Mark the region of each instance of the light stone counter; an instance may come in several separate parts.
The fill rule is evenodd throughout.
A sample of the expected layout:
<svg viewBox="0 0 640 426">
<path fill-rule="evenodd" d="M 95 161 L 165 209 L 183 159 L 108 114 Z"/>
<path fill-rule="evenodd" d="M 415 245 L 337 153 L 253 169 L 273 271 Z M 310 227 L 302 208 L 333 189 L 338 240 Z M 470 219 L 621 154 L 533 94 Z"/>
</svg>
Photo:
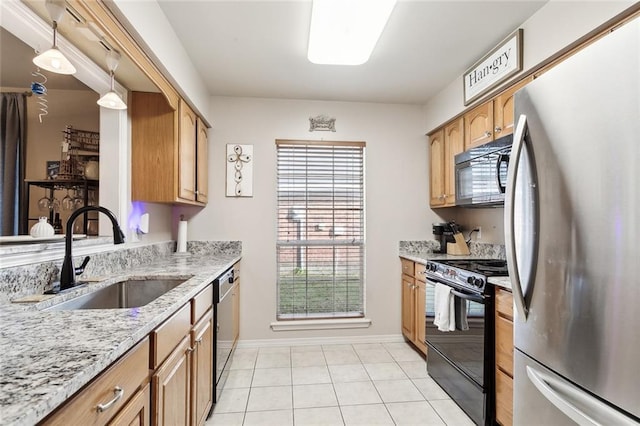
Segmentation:
<svg viewBox="0 0 640 426">
<path fill-rule="evenodd" d="M 435 253 L 432 250 L 438 245 L 431 241 L 425 242 L 400 242 L 399 256 L 418 263 L 425 264 L 430 260 L 461 259 L 484 259 L 503 258 L 504 248 L 498 245 L 489 245 L 479 244 L 471 245 L 471 255 L 455 255 Z M 506 277 L 492 277 L 488 278 L 488 283 L 500 287 L 511 290 L 511 283 L 508 276 Z"/>
<path fill-rule="evenodd" d="M 4 425 L 31 425 L 41 420 L 111 364 L 200 291 L 210 282 L 241 258 L 240 251 L 222 250 L 210 255 L 195 247 L 191 256 L 170 255 L 159 259 L 153 263 L 136 267 L 108 279 L 36 304 L 1 304 L 0 309 L 0 423 Z M 147 305 L 138 308 L 102 310 L 76 310 L 43 312 L 41 309 L 127 278 L 141 278 L 158 276 L 184 278 L 185 282 Z"/>
</svg>

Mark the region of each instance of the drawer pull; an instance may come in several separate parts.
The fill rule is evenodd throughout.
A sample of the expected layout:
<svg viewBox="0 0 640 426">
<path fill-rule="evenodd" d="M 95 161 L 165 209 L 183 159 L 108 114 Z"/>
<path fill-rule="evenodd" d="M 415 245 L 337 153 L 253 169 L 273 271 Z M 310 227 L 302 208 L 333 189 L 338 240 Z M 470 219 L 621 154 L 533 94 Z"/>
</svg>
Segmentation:
<svg viewBox="0 0 640 426">
<path fill-rule="evenodd" d="M 99 412 L 103 412 L 108 409 L 112 406 L 119 400 L 123 397 L 124 393 L 124 391 L 120 386 L 116 386 L 114 389 L 114 398 L 110 401 L 104 404 L 98 404 L 97 407 L 97 411 Z"/>
</svg>

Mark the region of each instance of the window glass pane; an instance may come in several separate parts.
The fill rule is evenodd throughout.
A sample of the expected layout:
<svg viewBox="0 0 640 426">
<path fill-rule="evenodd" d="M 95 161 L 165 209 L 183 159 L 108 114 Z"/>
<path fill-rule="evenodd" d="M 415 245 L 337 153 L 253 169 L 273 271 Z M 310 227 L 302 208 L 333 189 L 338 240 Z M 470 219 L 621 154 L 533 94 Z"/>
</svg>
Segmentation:
<svg viewBox="0 0 640 426">
<path fill-rule="evenodd" d="M 278 319 L 364 316 L 363 274 L 364 240 L 364 146 L 330 144 L 326 146 L 277 141 L 278 155 Z"/>
</svg>

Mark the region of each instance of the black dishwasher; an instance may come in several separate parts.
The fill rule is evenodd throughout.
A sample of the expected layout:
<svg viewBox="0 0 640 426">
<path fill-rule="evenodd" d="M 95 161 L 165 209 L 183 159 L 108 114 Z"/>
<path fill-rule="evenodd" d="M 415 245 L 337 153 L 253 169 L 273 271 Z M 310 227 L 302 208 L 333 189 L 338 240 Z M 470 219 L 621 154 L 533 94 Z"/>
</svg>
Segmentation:
<svg viewBox="0 0 640 426">
<path fill-rule="evenodd" d="M 235 287 L 234 280 L 234 271 L 233 267 L 227 270 L 213 282 L 213 296 L 215 332 L 215 337 L 213 340 L 214 366 L 213 373 L 214 393 L 214 404 L 219 400 L 222 389 L 228 375 L 230 361 L 235 347 L 233 313 L 233 299 L 232 295 Z"/>
</svg>

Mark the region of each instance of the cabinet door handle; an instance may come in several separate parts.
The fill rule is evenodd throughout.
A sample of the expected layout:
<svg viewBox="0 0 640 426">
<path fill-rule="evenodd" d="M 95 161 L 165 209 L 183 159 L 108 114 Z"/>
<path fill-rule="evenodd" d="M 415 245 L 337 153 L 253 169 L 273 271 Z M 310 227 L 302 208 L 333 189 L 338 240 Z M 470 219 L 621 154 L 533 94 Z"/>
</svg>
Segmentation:
<svg viewBox="0 0 640 426">
<path fill-rule="evenodd" d="M 490 137 L 492 133 L 490 131 L 486 131 L 484 134 L 485 137 Z"/>
<path fill-rule="evenodd" d="M 499 126 L 496 126 L 494 129 L 495 133 L 500 133 L 502 130 L 503 129 Z"/>
<path fill-rule="evenodd" d="M 200 338 L 196 339 L 195 342 L 197 344 L 201 344 L 203 339 L 201 336 Z"/>
<path fill-rule="evenodd" d="M 190 353 L 195 351 L 195 348 L 189 347 L 186 350 L 187 353 Z"/>
<path fill-rule="evenodd" d="M 99 413 L 104 411 L 108 409 L 115 404 L 118 400 L 122 398 L 124 394 L 124 390 L 119 386 L 116 386 L 113 391 L 114 391 L 114 398 L 108 402 L 104 404 L 98 404 L 96 408 Z"/>
</svg>

